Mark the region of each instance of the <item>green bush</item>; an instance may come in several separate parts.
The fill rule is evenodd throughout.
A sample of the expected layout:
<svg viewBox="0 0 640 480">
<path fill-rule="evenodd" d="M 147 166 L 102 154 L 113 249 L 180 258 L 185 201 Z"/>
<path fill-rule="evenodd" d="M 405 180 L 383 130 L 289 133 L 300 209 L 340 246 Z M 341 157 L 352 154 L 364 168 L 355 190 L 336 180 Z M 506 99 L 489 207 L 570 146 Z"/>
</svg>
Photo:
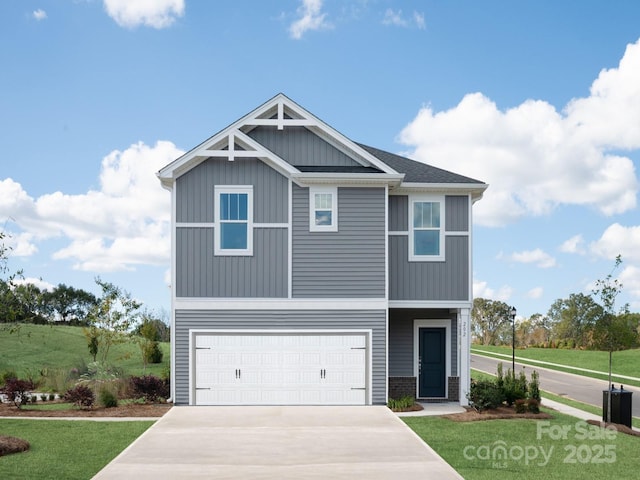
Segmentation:
<svg viewBox="0 0 640 480">
<path fill-rule="evenodd" d="M 387 405 L 391 410 L 395 411 L 399 411 L 408 409 L 412 407 L 415 403 L 415 397 L 408 395 L 402 397 L 398 399 L 389 398 Z"/>
<path fill-rule="evenodd" d="M 47 401 L 49 397 L 48 398 L 48 394 L 41 394 L 40 399 L 41 397 L 41 401 L 45 402 Z"/>
<path fill-rule="evenodd" d="M 481 411 L 489 409 L 495 409 L 503 403 L 504 399 L 503 391 L 495 381 L 489 380 L 471 381 L 471 387 L 468 396 L 470 403 L 476 410 Z"/>
<path fill-rule="evenodd" d="M 528 397 L 530 399 L 536 400 L 539 403 L 541 399 L 539 387 L 539 374 L 534 370 L 531 374 L 531 379 L 529 384 Z"/>
<path fill-rule="evenodd" d="M 522 370 L 520 374 L 516 379 L 513 370 L 508 369 L 504 379 L 502 389 L 505 400 L 509 406 L 512 406 L 517 399 L 523 399 L 527 397 L 527 381 L 526 376 Z"/>
<path fill-rule="evenodd" d="M 106 388 L 100 389 L 99 396 L 100 404 L 106 408 L 114 408 L 118 406 L 118 399 L 116 395 L 110 390 Z"/>
<path fill-rule="evenodd" d="M 145 347 L 144 349 L 145 363 L 156 364 L 162 363 L 163 353 L 157 341 L 150 341 Z"/>
</svg>

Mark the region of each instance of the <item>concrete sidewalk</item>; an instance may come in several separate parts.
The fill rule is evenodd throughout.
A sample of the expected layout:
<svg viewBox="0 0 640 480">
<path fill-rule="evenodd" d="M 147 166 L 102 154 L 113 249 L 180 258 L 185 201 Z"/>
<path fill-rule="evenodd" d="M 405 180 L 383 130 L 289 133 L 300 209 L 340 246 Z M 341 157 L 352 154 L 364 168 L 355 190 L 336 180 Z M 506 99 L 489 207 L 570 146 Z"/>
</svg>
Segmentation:
<svg viewBox="0 0 640 480">
<path fill-rule="evenodd" d="M 139 479 L 188 478 L 261 479 L 340 479 L 394 480 L 402 478 L 462 479 L 460 475 L 439 456 L 393 413 L 386 406 L 344 407 L 294 407 L 290 406 L 256 407 L 197 407 L 179 406 L 172 409 L 93 478 L 100 479 L 134 478 Z"/>
</svg>

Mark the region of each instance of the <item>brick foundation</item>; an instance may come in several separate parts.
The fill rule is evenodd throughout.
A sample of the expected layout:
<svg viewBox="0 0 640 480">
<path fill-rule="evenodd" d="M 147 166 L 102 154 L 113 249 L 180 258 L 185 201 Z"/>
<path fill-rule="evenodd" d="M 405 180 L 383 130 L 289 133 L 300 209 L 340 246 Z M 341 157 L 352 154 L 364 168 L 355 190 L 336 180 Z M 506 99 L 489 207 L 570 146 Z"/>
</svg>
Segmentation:
<svg viewBox="0 0 640 480">
<path fill-rule="evenodd" d="M 459 395 L 460 389 L 460 377 L 448 377 L 448 401 L 460 401 Z"/>
<path fill-rule="evenodd" d="M 388 377 L 388 387 L 389 391 L 388 396 L 393 399 L 399 399 L 405 396 L 411 396 L 415 398 L 416 392 L 416 377 Z"/>
</svg>

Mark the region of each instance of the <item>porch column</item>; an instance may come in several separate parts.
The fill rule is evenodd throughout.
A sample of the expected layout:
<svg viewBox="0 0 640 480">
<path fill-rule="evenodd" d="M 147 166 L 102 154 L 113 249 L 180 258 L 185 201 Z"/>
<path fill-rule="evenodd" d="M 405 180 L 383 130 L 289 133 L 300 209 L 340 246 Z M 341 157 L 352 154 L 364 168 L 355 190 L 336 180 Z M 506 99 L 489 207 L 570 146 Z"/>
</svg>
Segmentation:
<svg viewBox="0 0 640 480">
<path fill-rule="evenodd" d="M 458 319 L 458 327 L 460 351 L 460 370 L 459 374 L 460 380 L 460 403 L 463 407 L 469 404 L 467 396 L 470 388 L 470 309 L 464 308 L 459 310 Z"/>
</svg>

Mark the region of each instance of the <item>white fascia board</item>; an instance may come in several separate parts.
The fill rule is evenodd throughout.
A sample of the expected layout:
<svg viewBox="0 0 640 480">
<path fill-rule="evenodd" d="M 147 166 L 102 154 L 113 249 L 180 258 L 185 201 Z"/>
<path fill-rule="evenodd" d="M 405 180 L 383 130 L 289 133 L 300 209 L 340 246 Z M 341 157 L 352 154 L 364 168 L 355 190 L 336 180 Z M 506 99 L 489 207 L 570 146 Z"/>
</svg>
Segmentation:
<svg viewBox="0 0 640 480">
<path fill-rule="evenodd" d="M 321 172 L 300 172 L 291 175 L 292 180 L 298 185 L 304 187 L 312 185 L 336 185 L 340 186 L 375 185 L 383 186 L 390 185 L 398 185 L 404 176 L 404 174 L 368 173 L 343 173 Z"/>
<path fill-rule="evenodd" d="M 388 303 L 389 308 L 407 308 L 430 309 L 449 309 L 472 308 L 474 302 L 470 301 L 435 301 L 413 300 L 390 300 Z"/>
<path fill-rule="evenodd" d="M 284 298 L 228 298 L 176 297 L 175 304 L 175 310 L 243 310 L 384 310 L 388 308 L 388 303 L 385 299 L 367 298 L 288 299 Z"/>
<path fill-rule="evenodd" d="M 471 195 L 473 200 L 476 201 L 482 198 L 484 192 L 490 185 L 483 183 L 417 183 L 403 182 L 396 188 L 388 193 L 391 195 L 405 195 L 417 193 L 461 194 Z"/>
</svg>

